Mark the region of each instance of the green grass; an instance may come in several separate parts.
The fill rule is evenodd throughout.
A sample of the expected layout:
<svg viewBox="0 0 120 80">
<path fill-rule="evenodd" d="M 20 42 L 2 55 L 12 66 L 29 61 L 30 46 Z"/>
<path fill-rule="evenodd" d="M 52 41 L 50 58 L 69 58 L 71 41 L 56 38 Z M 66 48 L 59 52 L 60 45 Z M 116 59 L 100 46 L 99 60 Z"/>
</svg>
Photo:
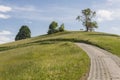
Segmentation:
<svg viewBox="0 0 120 80">
<path fill-rule="evenodd" d="M 0 80 L 80 80 L 81 77 L 84 76 L 89 69 L 89 59 L 85 52 L 83 51 L 78 47 L 72 43 L 70 42 L 54 42 L 48 41 L 50 42 L 46 42 L 39 44 L 32 44 L 28 46 L 25 47 L 21 46 L 14 49 L 10 49 L 6 48 L 6 50 L 0 53 Z"/>
<path fill-rule="evenodd" d="M 82 42 L 94 45 L 106 50 L 120 57 L 120 36 L 112 34 L 103 33 L 97 32 L 81 32 L 75 31 L 77 32 L 73 31 L 75 32 L 67 32 L 59 33 L 51 35 L 47 35 L 38 37 L 32 39 L 33 41 L 38 42 L 46 40 L 50 41 L 48 40 L 55 41 L 67 41 L 78 42 Z"/>
<path fill-rule="evenodd" d="M 84 76 L 89 70 L 89 66 L 90 62 L 88 57 L 85 52 L 80 49 L 80 48 L 73 44 L 73 42 L 82 42 L 94 45 L 113 53 L 114 54 L 120 57 L 120 36 L 112 34 L 109 34 L 97 32 L 82 32 L 74 31 L 72 32 L 66 32 L 58 33 L 50 35 L 44 35 L 36 37 L 29 39 L 18 41 L 6 44 L 0 45 L 0 52 L 1 50 L 0 57 L 0 80 L 78 80 Z"/>
</svg>

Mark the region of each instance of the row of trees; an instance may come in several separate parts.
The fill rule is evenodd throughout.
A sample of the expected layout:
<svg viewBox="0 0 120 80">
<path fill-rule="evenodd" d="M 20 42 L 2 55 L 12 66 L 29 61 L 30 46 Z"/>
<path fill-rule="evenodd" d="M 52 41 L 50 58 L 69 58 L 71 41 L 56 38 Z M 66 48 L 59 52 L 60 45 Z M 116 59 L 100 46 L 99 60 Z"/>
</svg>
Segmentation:
<svg viewBox="0 0 120 80">
<path fill-rule="evenodd" d="M 58 23 L 54 21 L 49 25 L 48 35 L 49 34 L 53 34 L 54 33 L 61 32 L 65 31 L 64 27 L 65 29 L 64 24 L 61 24 L 59 28 L 58 26 Z"/>
<path fill-rule="evenodd" d="M 82 22 L 83 26 L 87 27 L 86 28 L 86 31 L 92 31 L 95 29 L 93 28 L 98 28 L 97 22 L 95 20 L 94 22 L 95 15 L 96 17 L 96 12 L 91 10 L 92 9 L 87 8 L 87 9 L 82 10 L 81 14 L 82 13 L 79 17 L 78 15 L 76 19 L 77 19 L 77 20 Z M 18 40 L 29 38 L 31 38 L 31 32 L 28 26 L 24 25 L 20 28 L 20 29 L 18 33 L 15 38 L 16 42 Z M 50 34 L 57 33 L 57 32 L 61 32 L 65 31 L 64 27 L 65 29 L 64 24 L 61 24 L 59 28 L 58 25 L 58 23 L 54 21 L 52 22 L 51 23 L 49 26 L 48 32 L 46 33 Z"/>
<path fill-rule="evenodd" d="M 22 27 L 20 28 L 18 33 L 15 38 L 15 41 L 25 39 L 27 38 L 31 38 L 31 32 L 28 26 L 26 25 L 22 25 L 24 26 L 20 26 Z M 58 25 L 58 23 L 54 21 L 49 25 L 48 35 L 49 34 L 53 34 L 54 33 L 66 31 L 64 29 L 64 24 L 61 24 L 59 28 Z"/>
</svg>

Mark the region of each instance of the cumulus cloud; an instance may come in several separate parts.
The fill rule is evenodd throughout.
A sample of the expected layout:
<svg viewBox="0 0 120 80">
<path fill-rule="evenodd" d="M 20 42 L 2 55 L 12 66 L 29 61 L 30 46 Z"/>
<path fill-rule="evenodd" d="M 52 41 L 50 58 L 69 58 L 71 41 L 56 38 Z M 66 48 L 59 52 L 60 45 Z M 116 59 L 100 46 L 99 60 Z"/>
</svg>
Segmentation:
<svg viewBox="0 0 120 80">
<path fill-rule="evenodd" d="M 0 6 L 0 12 L 8 12 L 12 10 L 12 8 L 7 6 L 1 5 Z"/>
<path fill-rule="evenodd" d="M 9 35 L 13 34 L 9 31 L 3 30 L 4 31 L 0 31 L 0 35 Z"/>
<path fill-rule="evenodd" d="M 114 10 L 113 15 L 113 16 L 117 21 L 119 19 L 120 21 L 120 9 L 114 9 L 113 12 Z"/>
<path fill-rule="evenodd" d="M 12 34 L 10 31 L 2 30 L 4 31 L 0 31 L 0 44 L 9 42 L 13 41 L 11 37 L 11 33 Z"/>
<path fill-rule="evenodd" d="M 114 33 L 120 35 L 120 27 L 118 26 L 114 26 L 116 27 L 111 27 L 110 30 L 111 33 Z"/>
<path fill-rule="evenodd" d="M 97 20 L 100 22 L 107 21 L 120 20 L 120 9 L 116 9 L 112 10 L 108 9 L 110 10 L 105 9 L 107 10 L 103 9 L 101 9 L 97 11 Z"/>
<path fill-rule="evenodd" d="M 108 10 L 98 10 L 97 13 L 97 20 L 100 22 L 108 20 L 108 21 L 113 20 L 112 14 L 113 16 L 113 14 L 114 13 Z"/>
<path fill-rule="evenodd" d="M 7 6 L 1 5 L 0 6 L 0 19 L 6 19 L 10 18 L 10 15 L 7 15 L 4 13 L 12 11 L 12 8 Z"/>
<path fill-rule="evenodd" d="M 6 19 L 10 18 L 10 15 L 1 14 L 0 12 L 0 18 L 2 19 Z"/>
<path fill-rule="evenodd" d="M 22 7 L 14 6 L 14 8 L 13 6 L 14 10 L 19 11 L 30 11 L 28 12 L 34 11 L 38 11 L 38 9 L 37 9 L 33 6 L 26 6 Z"/>
<path fill-rule="evenodd" d="M 111 30 L 118 31 L 120 30 L 119 27 L 111 27 Z"/>
<path fill-rule="evenodd" d="M 12 40 L 8 37 L 6 36 L 0 36 L 0 44 L 6 43 L 11 41 Z"/>
<path fill-rule="evenodd" d="M 120 0 L 107 0 L 107 2 L 112 3 L 116 3 L 120 2 Z"/>
</svg>

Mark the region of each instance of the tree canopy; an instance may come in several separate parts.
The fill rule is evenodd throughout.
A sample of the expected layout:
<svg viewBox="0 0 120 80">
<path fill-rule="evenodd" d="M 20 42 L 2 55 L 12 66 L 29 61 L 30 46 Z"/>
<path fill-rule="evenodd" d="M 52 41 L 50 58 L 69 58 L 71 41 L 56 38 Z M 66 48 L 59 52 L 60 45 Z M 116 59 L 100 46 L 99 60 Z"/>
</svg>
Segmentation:
<svg viewBox="0 0 120 80">
<path fill-rule="evenodd" d="M 18 33 L 15 38 L 15 41 L 24 39 L 29 38 L 31 38 L 31 32 L 28 26 L 24 25 L 22 26 L 20 27 L 22 28 L 20 28 Z"/>
<path fill-rule="evenodd" d="M 85 27 L 86 27 L 86 31 L 93 31 L 93 28 L 97 28 L 98 26 L 96 21 L 93 21 L 93 19 L 96 15 L 96 12 L 91 10 L 92 9 L 87 8 L 87 9 L 82 10 L 82 15 L 78 16 L 77 17 L 76 19 L 82 22 Z"/>
<path fill-rule="evenodd" d="M 49 25 L 49 29 L 56 29 L 58 27 L 58 23 L 54 21 Z"/>
<path fill-rule="evenodd" d="M 59 26 L 59 31 L 61 32 L 65 31 L 64 28 L 64 24 L 61 24 L 60 28 Z"/>
<path fill-rule="evenodd" d="M 52 21 L 50 25 L 49 26 L 48 34 L 53 34 L 54 33 L 66 31 L 64 29 L 64 24 L 60 24 L 62 25 L 59 27 L 58 28 L 58 23 L 56 21 Z"/>
<path fill-rule="evenodd" d="M 57 27 L 58 27 L 58 23 L 54 21 L 52 22 L 51 23 L 49 26 L 48 34 L 52 34 L 58 32 Z"/>
</svg>

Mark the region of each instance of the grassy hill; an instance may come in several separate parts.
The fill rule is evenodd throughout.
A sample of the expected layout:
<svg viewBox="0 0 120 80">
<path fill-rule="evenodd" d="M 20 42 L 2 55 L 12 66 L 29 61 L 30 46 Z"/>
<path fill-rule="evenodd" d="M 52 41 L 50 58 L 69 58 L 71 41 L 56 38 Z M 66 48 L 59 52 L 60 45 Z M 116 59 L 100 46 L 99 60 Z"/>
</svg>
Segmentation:
<svg viewBox="0 0 120 80">
<path fill-rule="evenodd" d="M 116 35 L 103 33 L 93 32 L 61 32 L 63 33 L 58 33 L 50 35 L 44 35 L 36 37 L 29 39 L 19 41 L 2 45 L 0 45 L 0 80 L 45 80 L 78 80 L 84 78 L 85 74 L 89 71 L 90 61 L 88 57 L 85 52 L 75 45 L 73 42 L 82 42 L 94 45 L 104 49 L 116 55 L 120 56 L 120 36 Z"/>
</svg>

